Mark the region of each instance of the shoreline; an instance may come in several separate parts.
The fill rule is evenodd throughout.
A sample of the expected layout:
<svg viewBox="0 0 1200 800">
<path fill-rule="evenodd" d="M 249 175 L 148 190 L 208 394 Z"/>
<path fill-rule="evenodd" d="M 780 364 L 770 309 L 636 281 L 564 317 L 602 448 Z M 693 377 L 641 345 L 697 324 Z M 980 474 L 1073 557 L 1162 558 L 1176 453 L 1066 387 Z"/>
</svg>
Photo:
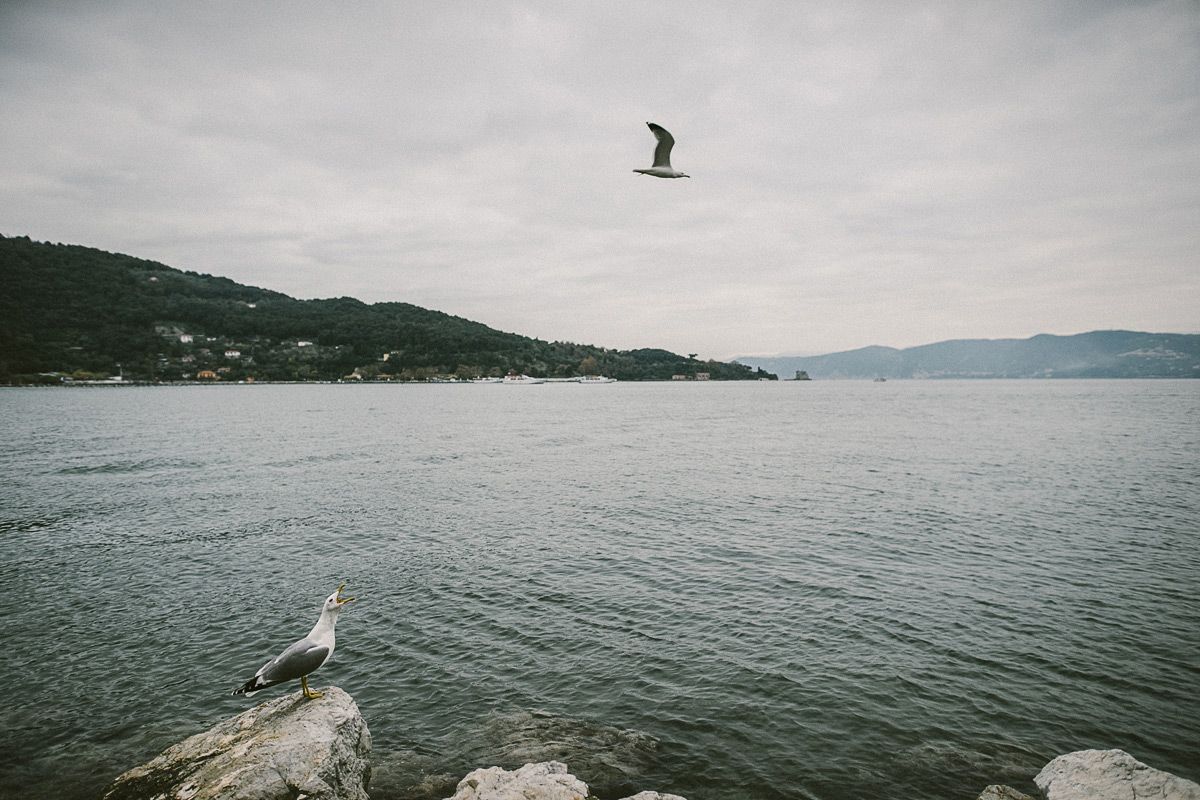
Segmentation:
<svg viewBox="0 0 1200 800">
<path fill-rule="evenodd" d="M 323 800 L 369 800 L 374 770 L 371 734 L 355 700 L 340 687 L 329 685 L 321 696 L 310 701 L 295 691 L 262 703 L 172 745 L 147 763 L 129 769 L 111 781 L 101 796 L 102 800 L 141 800 L 148 797 L 172 797 L 184 800 L 290 800 L 298 795 Z M 481 755 L 484 760 L 511 766 L 479 766 L 456 781 L 452 775 L 420 773 L 412 786 L 390 786 L 390 793 L 455 800 L 595 800 L 597 793 L 623 800 L 687 800 L 683 796 L 656 790 L 638 790 L 628 785 L 589 789 L 599 774 L 584 758 L 580 778 L 572 773 L 568 761 L 586 754 L 561 751 L 561 742 L 531 742 L 520 748 L 521 760 L 505 754 Z M 1162 800 L 1200 800 L 1200 784 L 1143 763 L 1124 750 L 1076 750 L 1056 757 L 1022 783 L 1036 786 L 1036 796 L 1003 784 L 989 784 L 977 797 L 981 800 L 1120 800 L 1130 797 L 1156 797 Z"/>
<path fill-rule="evenodd" d="M 0 383 L 0 389 L 42 389 L 225 386 L 284 385 L 393 385 L 414 386 L 437 385 L 474 385 L 476 381 L 466 380 L 278 380 L 256 379 L 249 381 L 196 380 L 186 381 L 144 381 L 140 380 L 47 382 L 43 383 Z M 890 378 L 885 382 L 899 383 L 1000 383 L 1015 382 L 1045 384 L 1051 383 L 1102 382 L 1131 383 L 1141 381 L 1160 383 L 1174 381 L 1188 383 L 1200 381 L 1200 377 L 1164 376 L 1141 376 L 1137 377 L 1030 377 L 1026 378 L 984 377 Z M 615 379 L 611 383 L 688 385 L 699 384 L 789 384 L 834 383 L 838 384 L 857 383 L 863 384 L 884 382 L 866 378 L 826 378 L 821 380 L 767 379 L 730 380 L 726 379 L 694 380 L 651 379 Z M 544 385 L 581 383 L 573 379 L 544 379 Z M 481 385 L 501 385 L 493 383 Z"/>
</svg>

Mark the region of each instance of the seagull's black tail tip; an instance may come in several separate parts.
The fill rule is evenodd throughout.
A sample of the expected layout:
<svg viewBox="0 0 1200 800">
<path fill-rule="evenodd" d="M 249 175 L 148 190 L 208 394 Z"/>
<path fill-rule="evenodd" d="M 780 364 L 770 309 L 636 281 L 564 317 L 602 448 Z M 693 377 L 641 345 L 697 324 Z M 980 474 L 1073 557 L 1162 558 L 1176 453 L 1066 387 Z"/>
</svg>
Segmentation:
<svg viewBox="0 0 1200 800">
<path fill-rule="evenodd" d="M 262 688 L 265 688 L 265 685 L 257 685 L 257 677 L 248 681 L 243 685 L 233 690 L 231 694 L 234 695 L 252 695 Z"/>
</svg>

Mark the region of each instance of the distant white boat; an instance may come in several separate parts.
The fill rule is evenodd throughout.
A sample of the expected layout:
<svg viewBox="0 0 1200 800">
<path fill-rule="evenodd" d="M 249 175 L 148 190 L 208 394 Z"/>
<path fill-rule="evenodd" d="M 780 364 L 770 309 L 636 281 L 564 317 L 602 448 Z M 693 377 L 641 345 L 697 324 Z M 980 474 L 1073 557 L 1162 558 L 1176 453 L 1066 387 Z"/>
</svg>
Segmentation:
<svg viewBox="0 0 1200 800">
<path fill-rule="evenodd" d="M 584 384 L 603 384 L 616 382 L 616 379 L 604 376 L 592 375 L 585 375 L 577 379 L 577 382 Z"/>
<path fill-rule="evenodd" d="M 528 385 L 541 384 L 545 382 L 543 379 L 531 377 L 527 375 L 510 373 L 503 378 L 503 385 Z"/>
</svg>

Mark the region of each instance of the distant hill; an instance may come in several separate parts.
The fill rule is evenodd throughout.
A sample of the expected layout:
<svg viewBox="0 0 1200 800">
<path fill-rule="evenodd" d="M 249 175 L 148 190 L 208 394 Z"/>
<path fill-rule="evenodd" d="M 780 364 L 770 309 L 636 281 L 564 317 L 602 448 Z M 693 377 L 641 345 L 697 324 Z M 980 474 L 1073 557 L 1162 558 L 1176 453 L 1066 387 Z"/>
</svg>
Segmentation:
<svg viewBox="0 0 1200 800">
<path fill-rule="evenodd" d="M 502 375 L 512 370 L 540 377 L 567 377 L 594 372 L 624 380 L 649 380 L 706 374 L 713 380 L 753 380 L 767 375 L 743 365 L 692 359 L 660 349 L 615 350 L 566 342 L 549 342 L 497 330 L 463 318 L 401 302 L 367 304 L 352 298 L 298 300 L 274 291 L 242 285 L 225 278 L 174 269 L 159 263 L 80 246 L 34 242 L 26 237 L 0 237 L 0 383 L 54 382 L 64 375 L 80 378 L 106 377 L 120 370 L 127 379 L 152 380 L 335 380 L 340 378 L 419 380 L 448 376 Z"/>
<path fill-rule="evenodd" d="M 1026 339 L 954 340 L 903 349 L 875 346 L 817 356 L 763 358 L 739 357 L 736 362 L 773 372 L 785 379 L 791 379 L 797 370 L 805 370 L 813 379 L 862 378 L 1200 378 L 1200 334 L 1167 334 L 1121 331 L 1096 331 L 1068 336 L 1042 334 Z"/>
</svg>

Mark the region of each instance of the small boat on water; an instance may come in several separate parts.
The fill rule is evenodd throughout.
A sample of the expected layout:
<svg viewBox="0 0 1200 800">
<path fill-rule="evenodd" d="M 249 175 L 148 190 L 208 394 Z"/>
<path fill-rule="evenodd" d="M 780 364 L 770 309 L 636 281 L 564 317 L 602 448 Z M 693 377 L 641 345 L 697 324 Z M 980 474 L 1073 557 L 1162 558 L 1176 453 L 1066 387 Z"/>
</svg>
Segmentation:
<svg viewBox="0 0 1200 800">
<path fill-rule="evenodd" d="M 541 384 L 545 382 L 542 378 L 536 378 L 522 374 L 510 373 L 504 377 L 502 381 L 504 385 L 530 385 Z"/>
<path fill-rule="evenodd" d="M 576 382 L 583 384 L 604 384 L 616 382 L 616 379 L 604 376 L 594 375 L 585 375 L 578 378 Z"/>
</svg>

